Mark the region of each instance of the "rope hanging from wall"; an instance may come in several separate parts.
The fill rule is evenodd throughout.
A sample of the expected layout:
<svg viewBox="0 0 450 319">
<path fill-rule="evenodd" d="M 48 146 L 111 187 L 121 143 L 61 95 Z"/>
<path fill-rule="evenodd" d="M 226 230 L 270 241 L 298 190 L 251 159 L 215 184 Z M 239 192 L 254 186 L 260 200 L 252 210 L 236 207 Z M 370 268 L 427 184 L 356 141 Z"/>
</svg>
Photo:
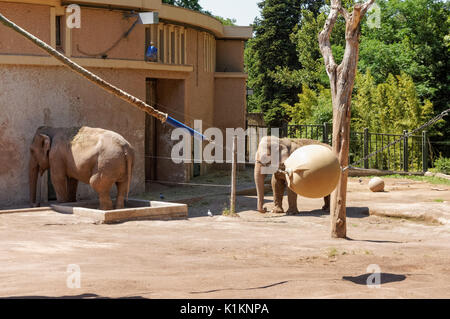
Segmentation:
<svg viewBox="0 0 450 319">
<path fill-rule="evenodd" d="M 145 112 L 161 121 L 162 123 L 166 123 L 175 127 L 183 127 L 195 138 L 202 140 L 208 140 L 203 135 L 191 128 L 169 116 L 167 113 L 164 113 L 149 105 L 140 99 L 116 87 L 93 73 L 82 67 L 53 48 L 46 43 L 6 18 L 0 12 L 0 21 L 2 24 L 18 33 L 55 58 L 67 67 L 103 89 L 109 93 L 118 97 L 130 104 Z M 131 32 L 132 28 L 127 33 Z"/>
</svg>

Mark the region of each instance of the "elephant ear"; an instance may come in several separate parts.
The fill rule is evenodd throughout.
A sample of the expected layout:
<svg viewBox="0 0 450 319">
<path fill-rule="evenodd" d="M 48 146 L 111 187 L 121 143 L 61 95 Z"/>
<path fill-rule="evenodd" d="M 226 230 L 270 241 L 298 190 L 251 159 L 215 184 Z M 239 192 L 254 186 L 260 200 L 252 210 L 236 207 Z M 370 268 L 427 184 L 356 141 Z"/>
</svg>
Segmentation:
<svg viewBox="0 0 450 319">
<path fill-rule="evenodd" d="M 45 155 L 46 154 L 48 153 L 50 149 L 51 141 L 49 136 L 44 134 L 40 134 L 41 144 L 42 149 Z"/>
</svg>

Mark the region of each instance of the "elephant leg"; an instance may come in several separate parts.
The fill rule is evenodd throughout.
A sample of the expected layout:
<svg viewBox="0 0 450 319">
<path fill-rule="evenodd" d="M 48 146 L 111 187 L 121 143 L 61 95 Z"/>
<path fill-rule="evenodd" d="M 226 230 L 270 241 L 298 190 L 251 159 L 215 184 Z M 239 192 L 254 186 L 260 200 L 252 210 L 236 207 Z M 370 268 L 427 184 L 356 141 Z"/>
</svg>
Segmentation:
<svg viewBox="0 0 450 319">
<path fill-rule="evenodd" d="M 284 180 L 275 176 L 277 175 L 273 173 L 271 182 L 272 186 L 274 201 L 274 205 L 275 205 L 272 211 L 272 213 L 278 213 L 276 214 L 284 213 L 282 206 L 282 204 L 284 193 L 286 186 L 286 184 Z"/>
<path fill-rule="evenodd" d="M 96 173 L 91 176 L 89 183 L 91 186 L 97 193 L 99 197 L 100 207 L 101 210 L 113 210 L 113 204 L 110 195 L 110 190 L 114 183 L 115 182 L 103 176 L 103 178 L 100 173 Z"/>
<path fill-rule="evenodd" d="M 297 206 L 297 193 L 293 192 L 290 188 L 287 188 L 287 192 L 288 200 L 289 207 L 287 213 L 289 215 L 295 215 L 299 213 Z"/>
<path fill-rule="evenodd" d="M 74 179 L 69 177 L 67 180 L 68 190 L 68 200 L 71 202 L 76 202 L 77 200 L 77 194 L 78 180 Z"/>
<path fill-rule="evenodd" d="M 68 187 L 68 177 L 56 171 L 52 170 L 51 173 L 51 180 L 56 194 L 57 200 L 58 202 L 63 203 L 70 202 Z"/>
<path fill-rule="evenodd" d="M 126 182 L 117 182 L 116 184 L 117 190 L 116 209 L 121 209 L 125 207 L 124 203 L 124 199 L 126 195 L 127 191 L 128 183 Z"/>
<path fill-rule="evenodd" d="M 324 198 L 324 207 L 323 205 L 322 210 L 326 211 L 330 211 L 330 195 L 329 195 L 325 197 Z"/>
<path fill-rule="evenodd" d="M 264 183 L 265 175 L 261 173 L 261 166 L 259 163 L 255 163 L 254 176 L 257 194 L 257 211 L 261 213 L 265 213 L 266 211 L 263 206 L 264 204 Z"/>
</svg>

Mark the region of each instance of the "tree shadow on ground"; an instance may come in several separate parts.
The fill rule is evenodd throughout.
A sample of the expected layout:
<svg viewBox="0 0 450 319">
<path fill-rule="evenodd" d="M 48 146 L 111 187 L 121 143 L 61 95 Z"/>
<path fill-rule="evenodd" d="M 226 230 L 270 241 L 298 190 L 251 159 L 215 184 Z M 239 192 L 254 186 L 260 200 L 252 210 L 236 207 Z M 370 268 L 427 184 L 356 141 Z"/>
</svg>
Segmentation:
<svg viewBox="0 0 450 319">
<path fill-rule="evenodd" d="M 131 296 L 114 298 L 102 296 L 100 296 L 96 294 L 87 293 L 85 294 L 76 295 L 68 296 L 23 296 L 3 297 L 0 297 L 0 299 L 147 299 L 141 296 Z"/>
<path fill-rule="evenodd" d="M 407 277 L 406 275 L 398 274 L 384 273 L 380 273 L 380 285 L 390 283 L 404 281 Z M 368 274 L 364 274 L 357 276 L 344 276 L 343 275 L 342 280 L 349 281 L 356 284 L 361 285 L 368 285 L 368 281 L 367 283 L 369 276 L 375 275 L 372 273 L 366 273 Z M 370 283 L 372 283 L 372 280 L 370 280 L 369 279 Z"/>
<path fill-rule="evenodd" d="M 216 289 L 204 291 L 195 291 L 189 293 L 191 294 L 200 294 L 217 292 L 224 291 L 241 291 L 254 290 L 271 288 L 272 287 L 285 284 L 289 282 L 289 280 L 287 280 L 285 281 L 277 282 L 275 283 L 263 286 L 246 288 L 230 288 Z"/>
<path fill-rule="evenodd" d="M 352 218 L 364 218 L 370 216 L 368 207 L 347 207 L 346 212 L 346 216 Z M 315 210 L 309 211 L 300 211 L 300 213 L 292 216 L 303 217 L 319 217 L 330 214 L 330 212 L 325 210 L 319 209 Z"/>
<path fill-rule="evenodd" d="M 361 239 L 355 239 L 347 237 L 345 239 L 349 241 L 369 242 L 372 243 L 387 243 L 400 244 L 404 242 L 395 241 L 383 240 L 379 240 Z"/>
</svg>

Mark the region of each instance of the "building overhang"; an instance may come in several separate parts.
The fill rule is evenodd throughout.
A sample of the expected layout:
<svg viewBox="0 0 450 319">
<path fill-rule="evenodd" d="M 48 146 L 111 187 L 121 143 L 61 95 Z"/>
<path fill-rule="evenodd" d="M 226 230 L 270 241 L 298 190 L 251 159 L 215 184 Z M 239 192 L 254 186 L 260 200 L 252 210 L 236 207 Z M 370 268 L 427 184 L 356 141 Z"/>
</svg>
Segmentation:
<svg viewBox="0 0 450 319">
<path fill-rule="evenodd" d="M 246 79 L 248 78 L 248 74 L 241 72 L 216 72 L 215 71 L 214 76 L 216 79 Z"/>
<path fill-rule="evenodd" d="M 0 2 L 6 2 L 47 5 L 59 8 L 67 5 L 74 4 L 78 4 L 82 6 L 110 9 L 118 8 L 117 9 L 141 11 L 158 11 L 160 19 L 184 25 L 188 27 L 190 26 L 202 29 L 211 33 L 217 38 L 221 39 L 240 40 L 246 40 L 252 37 L 253 29 L 249 26 L 225 26 L 217 19 L 209 15 L 183 8 L 166 4 L 162 4 L 161 0 L 5 0 L 0 0 Z"/>
<path fill-rule="evenodd" d="M 160 71 L 184 73 L 188 74 L 188 73 L 193 72 L 193 65 L 177 65 L 153 63 L 149 62 L 133 60 L 106 59 L 86 58 L 70 58 L 76 63 L 84 67 L 91 68 L 129 69 L 140 70 Z M 0 65 L 14 65 L 37 66 L 51 67 L 52 66 L 63 66 L 63 64 L 54 58 L 47 56 L 45 56 L 0 55 Z"/>
<path fill-rule="evenodd" d="M 110 7 L 132 9 L 142 11 L 142 10 L 159 11 L 162 5 L 161 0 L 60 0 L 61 4 L 64 5 L 75 4 L 97 6 Z"/>
</svg>

